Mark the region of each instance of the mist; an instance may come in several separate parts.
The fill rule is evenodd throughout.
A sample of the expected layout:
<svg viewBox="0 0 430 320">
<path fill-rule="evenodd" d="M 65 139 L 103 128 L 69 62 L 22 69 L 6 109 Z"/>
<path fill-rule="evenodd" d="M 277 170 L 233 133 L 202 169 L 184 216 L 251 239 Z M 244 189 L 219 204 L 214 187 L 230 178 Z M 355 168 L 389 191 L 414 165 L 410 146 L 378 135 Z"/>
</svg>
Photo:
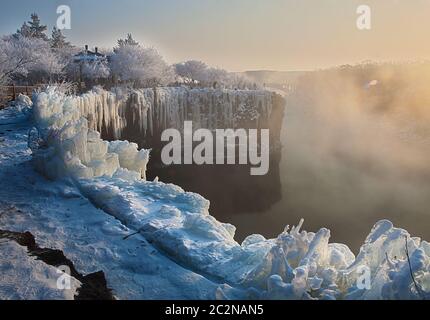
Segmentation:
<svg viewBox="0 0 430 320">
<path fill-rule="evenodd" d="M 430 91 L 426 88 L 430 82 L 430 65 L 426 63 L 369 65 L 348 66 L 307 73 L 298 80 L 295 92 L 287 97 L 286 109 L 281 136 L 283 147 L 281 165 L 282 200 L 265 213 L 250 214 L 245 218 L 239 214 L 230 220 L 238 226 L 238 239 L 250 233 L 261 233 L 267 237 L 276 236 L 287 225 L 296 225 L 301 217 L 305 218 L 305 229 L 315 231 L 322 227 L 331 229 L 332 241 L 346 243 L 357 253 L 371 227 L 380 219 L 388 219 L 415 235 L 426 238 L 430 237 L 430 169 L 429 165 L 430 145 Z"/>
</svg>

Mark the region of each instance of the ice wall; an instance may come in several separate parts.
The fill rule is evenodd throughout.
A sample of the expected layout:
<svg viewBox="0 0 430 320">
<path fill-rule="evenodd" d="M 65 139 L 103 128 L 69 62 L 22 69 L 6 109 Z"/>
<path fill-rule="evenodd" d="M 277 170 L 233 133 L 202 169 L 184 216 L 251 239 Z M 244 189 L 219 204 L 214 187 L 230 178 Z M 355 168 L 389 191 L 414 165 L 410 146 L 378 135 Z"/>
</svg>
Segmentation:
<svg viewBox="0 0 430 320">
<path fill-rule="evenodd" d="M 112 91 L 106 91 L 100 88 L 96 88 L 80 96 L 66 96 L 54 88 L 50 88 L 34 97 L 36 105 L 34 115 L 41 133 L 49 146 L 46 150 L 40 151 L 35 160 L 40 171 L 49 171 L 49 176 L 56 177 L 64 170 L 64 164 L 75 177 L 95 177 L 105 175 L 111 176 L 120 168 L 135 172 L 144 178 L 149 155 L 149 151 L 138 151 L 136 143 L 120 142 L 108 142 L 100 140 L 100 132 L 110 132 L 114 139 L 120 138 L 125 127 L 132 126 L 139 129 L 141 134 L 149 136 L 166 128 L 174 128 L 181 129 L 185 120 L 193 120 L 193 128 L 205 127 L 210 129 L 221 128 L 235 128 L 239 122 L 245 121 L 257 127 L 270 116 L 272 105 L 272 93 L 264 91 L 207 89 L 190 89 L 182 87 L 167 87 L 141 90 L 116 88 Z M 48 161 L 60 155 L 60 161 Z M 44 167 L 47 163 L 50 169 Z"/>
<path fill-rule="evenodd" d="M 107 213 L 113 215 L 130 228 L 139 232 L 172 259 L 189 269 L 206 276 L 220 284 L 215 294 L 218 299 L 419 299 L 430 298 L 430 244 L 418 238 L 411 237 L 405 230 L 396 228 L 387 219 L 376 223 L 356 257 L 345 244 L 329 243 L 330 231 L 324 228 L 315 233 L 302 231 L 302 220 L 297 227 L 287 227 L 276 239 L 266 239 L 260 235 L 250 235 L 240 244 L 234 240 L 235 227 L 218 221 L 209 214 L 209 201 L 197 194 L 186 192 L 177 186 L 156 181 L 145 181 L 144 173 L 149 153 L 145 150 L 138 151 L 135 144 L 122 141 L 107 142 L 100 139 L 99 133 L 89 126 L 87 118 L 93 112 L 97 114 L 93 121 L 99 125 L 101 121 L 114 122 L 120 128 L 122 124 L 117 97 L 115 93 L 103 92 L 93 92 L 80 97 L 69 97 L 52 88 L 34 96 L 34 118 L 44 141 L 34 153 L 35 164 L 39 171 L 52 178 L 72 177 L 83 194 Z M 155 96 L 167 103 L 159 119 L 154 123 L 164 125 L 179 115 L 171 115 L 173 108 L 155 91 Z M 183 98 L 169 94 L 167 99 L 174 99 L 176 109 Z M 139 115 L 150 110 L 151 105 L 145 110 L 137 108 Z M 171 90 L 178 94 L 184 91 L 167 88 L 165 92 Z M 135 96 L 143 100 L 144 94 Z"/>
<path fill-rule="evenodd" d="M 241 120 L 247 120 L 257 127 L 270 116 L 272 105 L 272 93 L 266 91 L 252 90 L 191 89 L 183 87 L 162 87 L 164 88 L 128 89 L 122 89 L 116 88 L 109 92 L 101 89 L 95 89 L 77 98 L 77 102 L 80 115 L 87 118 L 91 129 L 101 132 L 103 129 L 112 132 L 114 138 L 121 138 L 123 129 L 127 126 L 132 126 L 139 129 L 142 135 L 153 135 L 155 130 L 159 131 L 168 128 L 181 129 L 185 120 L 192 120 L 194 128 L 206 128 L 210 129 L 223 128 L 236 128 Z"/>
</svg>

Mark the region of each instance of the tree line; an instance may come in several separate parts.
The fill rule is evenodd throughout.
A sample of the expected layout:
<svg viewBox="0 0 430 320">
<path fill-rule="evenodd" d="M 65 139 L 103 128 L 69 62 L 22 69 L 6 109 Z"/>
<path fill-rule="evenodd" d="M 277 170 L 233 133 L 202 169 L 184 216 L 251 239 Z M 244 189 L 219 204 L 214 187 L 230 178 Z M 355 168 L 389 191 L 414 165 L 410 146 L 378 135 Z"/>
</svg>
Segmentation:
<svg viewBox="0 0 430 320">
<path fill-rule="evenodd" d="M 46 25 L 42 24 L 38 15 L 34 12 L 28 21 L 24 22 L 15 34 L 5 35 L 0 38 L 0 85 L 14 84 L 29 85 L 40 83 L 71 82 L 87 82 L 93 84 L 105 84 L 112 85 L 123 84 L 141 87 L 175 85 L 182 85 L 244 89 L 255 89 L 257 86 L 242 75 L 238 75 L 219 68 L 210 67 L 203 62 L 193 60 L 171 65 L 166 62 L 162 56 L 155 48 L 142 45 L 129 34 L 123 39 L 118 39 L 115 47 L 111 49 L 101 49 L 94 59 L 79 59 L 77 55 L 84 50 L 67 41 L 62 31 L 54 27 L 49 37 L 47 33 L 48 29 Z"/>
</svg>

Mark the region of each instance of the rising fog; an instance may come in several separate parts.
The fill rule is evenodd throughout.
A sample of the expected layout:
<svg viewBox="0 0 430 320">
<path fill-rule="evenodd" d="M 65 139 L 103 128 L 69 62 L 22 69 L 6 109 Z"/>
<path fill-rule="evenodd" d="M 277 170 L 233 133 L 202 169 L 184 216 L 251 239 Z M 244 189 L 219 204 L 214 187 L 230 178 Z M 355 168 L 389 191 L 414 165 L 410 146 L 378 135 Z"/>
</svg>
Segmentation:
<svg viewBox="0 0 430 320">
<path fill-rule="evenodd" d="M 281 162 L 282 200 L 266 213 L 248 215 L 246 219 L 240 215 L 233 217 L 232 222 L 238 224 L 238 239 L 253 232 L 275 237 L 287 224 L 297 224 L 301 217 L 305 218 L 304 229 L 315 232 L 323 226 L 332 230 L 332 241 L 347 243 L 357 252 L 373 224 L 381 219 L 390 219 L 398 226 L 406 229 L 416 236 L 430 237 L 430 138 L 430 64 L 416 63 L 399 65 L 389 64 L 379 65 L 365 64 L 353 67 L 347 66 L 321 71 L 307 73 L 297 81 L 294 93 L 287 97 L 287 106 L 282 134 L 283 154 Z"/>
</svg>

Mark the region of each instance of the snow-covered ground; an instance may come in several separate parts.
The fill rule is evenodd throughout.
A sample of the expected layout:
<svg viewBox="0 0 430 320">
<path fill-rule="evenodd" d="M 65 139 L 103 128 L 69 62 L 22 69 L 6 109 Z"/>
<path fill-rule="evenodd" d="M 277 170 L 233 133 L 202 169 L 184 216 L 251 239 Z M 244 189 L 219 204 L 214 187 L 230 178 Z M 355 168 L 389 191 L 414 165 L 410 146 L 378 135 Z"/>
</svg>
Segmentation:
<svg viewBox="0 0 430 320">
<path fill-rule="evenodd" d="M 32 256 L 28 256 L 27 250 L 13 241 L 4 239 L 0 241 L 0 249 L 2 254 L 0 257 L 0 272 L 1 276 L 0 287 L 0 298 L 7 300 L 33 299 L 42 300 L 48 299 L 52 300 L 64 299 L 71 300 L 73 299 L 77 289 L 80 285 L 79 281 L 71 277 L 71 285 L 69 290 L 58 290 L 57 281 L 60 275 L 56 268 L 48 265 Z"/>
<path fill-rule="evenodd" d="M 18 109 L 1 110 L 0 124 L 17 123 L 9 125 L 0 125 L 0 202 L 0 229 L 15 231 L 31 231 L 40 246 L 62 250 L 80 272 L 86 274 L 100 270 L 104 271 L 110 288 L 118 299 L 207 299 L 214 298 L 218 284 L 180 266 L 161 253 L 141 235 L 136 235 L 122 239 L 133 232 L 113 217 L 98 209 L 87 199 L 81 195 L 79 191 L 71 182 L 59 181 L 50 181 L 35 172 L 31 163 L 31 152 L 27 147 L 27 134 L 32 125 Z M 7 280 L 2 276 L 0 281 L 1 285 L 0 299 L 16 298 L 31 299 L 59 297 L 63 295 L 70 297 L 74 294 L 60 291 L 54 296 L 54 289 L 40 281 L 40 293 L 25 289 L 26 283 L 12 279 L 29 279 L 28 269 L 18 269 L 23 258 L 19 255 L 24 249 L 10 257 L 6 248 L 0 245 L 2 271 L 3 265 L 14 266 L 9 272 Z M 56 284 L 58 273 L 51 273 L 55 278 Z"/>
<path fill-rule="evenodd" d="M 33 97 L 34 102 L 33 111 L 35 123 L 30 122 L 29 102 L 22 97 L 18 108 L 2 111 L 0 121 L 0 192 L 3 208 L 0 223 L 2 230 L 31 231 L 42 246 L 61 249 L 82 274 L 103 270 L 115 296 L 121 299 L 235 299 L 365 299 L 373 298 L 396 299 L 420 299 L 430 291 L 430 246 L 427 242 L 411 237 L 405 230 L 394 228 L 390 221 L 379 221 L 371 231 L 356 258 L 346 245 L 329 243 L 330 231 L 324 228 L 315 233 L 300 231 L 302 222 L 296 227 L 288 228 L 275 239 L 266 239 L 260 235 L 250 235 L 241 245 L 234 240 L 235 226 L 219 222 L 209 214 L 209 202 L 197 194 L 185 192 L 178 186 L 144 179 L 148 153 L 127 142 L 104 142 L 95 131 L 88 128 L 88 122 L 82 115 L 78 104 L 79 98 L 68 97 L 52 88 Z M 38 127 L 44 141 L 42 147 L 35 151 L 33 162 L 31 152 L 27 145 L 27 132 L 34 125 Z M 363 270 L 368 271 L 371 288 L 360 287 Z M 44 175 L 55 180 L 51 182 L 35 172 L 33 165 Z M 417 283 L 411 277 L 411 270 Z M 35 298 L 30 295 L 21 298 Z"/>
</svg>

